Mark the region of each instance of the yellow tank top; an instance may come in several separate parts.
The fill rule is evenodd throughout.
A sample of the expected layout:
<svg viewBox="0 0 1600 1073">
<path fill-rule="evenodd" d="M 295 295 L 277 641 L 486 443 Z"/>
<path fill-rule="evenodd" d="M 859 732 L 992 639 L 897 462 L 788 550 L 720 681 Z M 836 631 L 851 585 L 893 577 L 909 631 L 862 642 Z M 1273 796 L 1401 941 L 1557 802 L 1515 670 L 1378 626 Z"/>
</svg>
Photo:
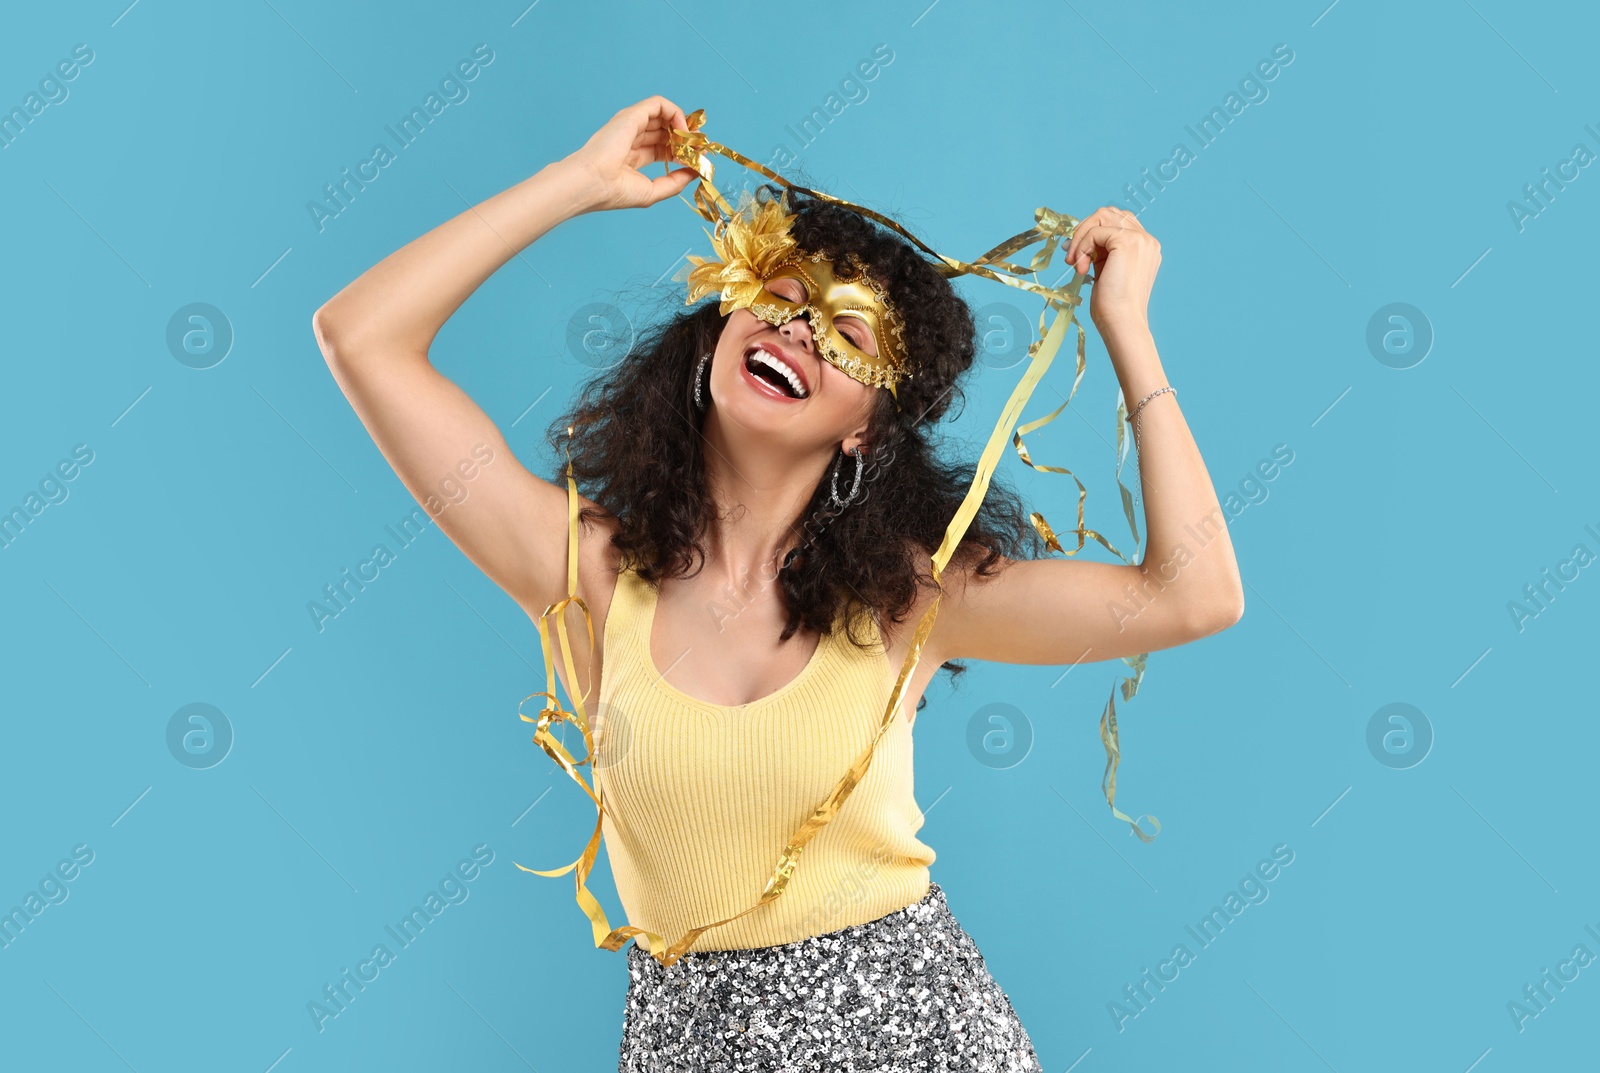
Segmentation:
<svg viewBox="0 0 1600 1073">
<path fill-rule="evenodd" d="M 729 917 L 756 903 L 788 840 L 835 786 L 881 726 L 893 678 L 880 635 L 867 618 L 871 647 L 857 648 L 839 628 L 821 637 L 807 667 L 779 690 L 745 706 L 723 706 L 693 698 L 665 681 L 654 666 L 648 649 L 656 602 L 656 588 L 626 568 L 620 574 L 604 628 L 604 668 L 597 706 L 595 788 L 606 806 L 603 831 L 614 881 L 629 922 L 675 941 L 691 928 Z M 929 887 L 934 851 L 915 837 L 925 818 L 914 800 L 912 727 L 898 717 L 879 743 L 869 769 L 834 818 L 805 848 L 784 893 L 756 910 L 700 935 L 691 950 L 769 947 L 869 921 L 922 899 Z"/>
</svg>

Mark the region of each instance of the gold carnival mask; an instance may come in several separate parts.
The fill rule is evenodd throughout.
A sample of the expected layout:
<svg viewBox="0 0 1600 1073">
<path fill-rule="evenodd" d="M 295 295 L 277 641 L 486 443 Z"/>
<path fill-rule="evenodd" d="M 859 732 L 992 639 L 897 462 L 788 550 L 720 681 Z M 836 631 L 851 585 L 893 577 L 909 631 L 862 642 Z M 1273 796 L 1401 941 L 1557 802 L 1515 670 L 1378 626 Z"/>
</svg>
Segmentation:
<svg viewBox="0 0 1600 1073">
<path fill-rule="evenodd" d="M 712 154 L 721 155 L 784 186 L 851 209 L 891 229 L 926 253 L 933 268 L 945 276 L 974 275 L 1040 296 L 1046 301 L 1026 365 L 981 453 L 972 482 L 930 563 L 939 590 L 920 620 L 873 739 L 784 847 L 757 901 L 731 917 L 702 924 L 673 939 L 632 924 L 612 928 L 601 905 L 585 884 L 600 849 L 606 804 L 577 770 L 595 760 L 595 739 L 585 704 L 590 689 L 569 697 L 573 711 L 562 707 L 556 693 L 555 652 L 561 652 L 570 684 L 578 681 L 565 612 L 573 606 L 583 613 L 592 653 L 595 633 L 586 602 L 577 594 L 580 496 L 568 455 L 568 594 L 537 618 L 548 688 L 523 698 L 544 697 L 547 703 L 536 717 L 518 711 L 521 719 L 537 725 L 533 740 L 596 803 L 596 824 L 581 856 L 555 870 L 516 868 L 551 878 L 574 872 L 577 903 L 591 924 L 595 947 L 616 951 L 633 936 L 649 942 L 648 952 L 666 967 L 681 958 L 703 932 L 744 916 L 785 893 L 806 844 L 834 818 L 869 766 L 878 742 L 894 722 L 944 594 L 942 574 L 982 503 L 1008 438 L 1022 462 L 1036 470 L 1067 475 L 1077 484 L 1077 526 L 1058 533 L 1038 511 L 1028 516 L 1048 549 L 1069 556 L 1081 551 L 1090 537 L 1127 564 L 1133 561 L 1085 523 L 1085 486 L 1069 469 L 1033 461 L 1022 439 L 1060 416 L 1074 398 L 1086 368 L 1085 331 L 1074 315 L 1087 276 L 1074 271 L 1066 285 L 1040 283 L 1038 275 L 1070 240 L 1079 221 L 1043 206 L 1034 210 L 1034 225 L 967 263 L 938 253 L 896 222 L 862 206 L 793 184 L 767 167 L 705 137 L 703 109 L 686 116 L 688 129 L 670 131 L 672 161 L 693 167 L 699 175 L 691 206 L 717 229 L 711 237 L 719 260 L 689 257 L 689 303 L 720 290 L 723 314 L 740 307 L 775 325 L 806 313 L 821 354 L 856 380 L 890 387 L 909 376 L 901 322 L 884 294 L 853 264 L 842 277 L 828 260 L 799 250 L 788 228 L 793 218 L 782 205 L 746 197 L 736 211 L 713 186 Z M 1115 805 L 1120 755 L 1116 695 L 1132 701 L 1143 679 L 1147 653 L 1122 659 L 1133 672 L 1113 686 L 1101 715 L 1100 736 L 1107 756 L 1101 790 L 1113 816 L 1129 825 L 1141 842 L 1150 842 L 1161 827 L 1155 816 L 1132 818 Z M 1020 425 L 1021 412 L 1072 328 L 1076 335 L 1076 376 L 1060 407 Z M 1136 545 L 1141 542 L 1130 492 L 1120 477 L 1129 446 L 1127 408 L 1119 397 L 1116 415 L 1116 470 L 1124 514 Z M 868 355 L 837 330 L 840 319 L 857 316 L 872 330 L 879 354 Z M 579 727 L 585 746 L 584 759 L 573 758 L 554 729 L 568 721 Z M 774 294 L 769 287 L 789 277 L 805 285 L 803 300 Z M 1035 242 L 1044 245 L 1022 264 L 1009 259 Z M 1146 817 L 1155 831 L 1147 835 L 1137 821 Z M 1067 535 L 1078 537 L 1074 549 L 1062 545 Z"/>
<path fill-rule="evenodd" d="M 778 202 L 759 203 L 747 192 L 739 210 L 731 217 L 720 219 L 711 240 L 718 259 L 687 256 L 694 268 L 687 274 L 689 304 L 720 290 L 722 316 L 740 308 L 777 327 L 802 314 L 807 317 L 819 355 L 859 383 L 887 387 L 898 403 L 896 383 L 912 376 L 902 320 L 883 288 L 853 254 L 843 272 L 823 254 L 801 251 L 789 230 L 796 216 Z M 865 351 L 840 329 L 839 321 L 854 317 L 872 336 L 877 354 Z M 772 290 L 779 280 L 794 280 L 801 289 L 798 300 Z M 794 285 L 780 288 L 793 295 Z"/>
</svg>

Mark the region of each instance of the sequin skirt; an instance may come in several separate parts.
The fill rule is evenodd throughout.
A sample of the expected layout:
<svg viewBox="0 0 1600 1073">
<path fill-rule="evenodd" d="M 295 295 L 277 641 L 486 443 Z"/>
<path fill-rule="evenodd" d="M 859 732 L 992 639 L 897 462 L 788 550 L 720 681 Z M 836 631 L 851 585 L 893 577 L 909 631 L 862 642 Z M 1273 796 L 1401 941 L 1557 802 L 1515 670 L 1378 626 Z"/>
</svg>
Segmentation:
<svg viewBox="0 0 1600 1073">
<path fill-rule="evenodd" d="M 955 919 L 937 882 L 921 900 L 872 921 L 782 945 L 750 949 L 691 951 L 667 968 L 634 943 L 625 949 L 629 975 L 618 1073 L 732 1073 L 736 1071 L 982 1071 L 986 1073 L 1043 1073 L 1033 1045 L 1007 995 L 992 977 L 974 940 Z"/>
</svg>

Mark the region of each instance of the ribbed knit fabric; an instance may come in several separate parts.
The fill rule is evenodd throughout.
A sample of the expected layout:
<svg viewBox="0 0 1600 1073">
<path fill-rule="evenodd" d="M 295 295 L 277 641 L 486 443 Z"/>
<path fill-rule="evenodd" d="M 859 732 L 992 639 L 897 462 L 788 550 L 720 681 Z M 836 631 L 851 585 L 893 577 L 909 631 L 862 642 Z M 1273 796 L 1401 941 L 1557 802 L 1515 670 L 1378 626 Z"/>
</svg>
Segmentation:
<svg viewBox="0 0 1600 1073">
<path fill-rule="evenodd" d="M 648 645 L 656 606 L 656 589 L 627 568 L 620 573 L 604 629 L 604 668 L 598 704 L 595 785 L 607 809 L 603 832 L 615 885 L 630 924 L 650 929 L 672 943 L 693 927 L 717 921 L 755 904 L 791 836 L 833 789 L 880 725 L 893 678 L 879 634 L 868 624 L 871 648 L 857 648 L 839 629 L 822 637 L 806 669 L 776 692 L 744 706 L 717 705 L 693 698 L 665 681 L 654 666 Z M 912 727 L 898 717 L 877 747 L 867 772 L 832 821 L 805 846 L 784 893 L 744 917 L 701 934 L 690 950 L 732 949 L 777 945 L 867 922 L 916 902 L 928 892 L 934 851 L 915 837 L 925 818 L 914 800 Z"/>
</svg>

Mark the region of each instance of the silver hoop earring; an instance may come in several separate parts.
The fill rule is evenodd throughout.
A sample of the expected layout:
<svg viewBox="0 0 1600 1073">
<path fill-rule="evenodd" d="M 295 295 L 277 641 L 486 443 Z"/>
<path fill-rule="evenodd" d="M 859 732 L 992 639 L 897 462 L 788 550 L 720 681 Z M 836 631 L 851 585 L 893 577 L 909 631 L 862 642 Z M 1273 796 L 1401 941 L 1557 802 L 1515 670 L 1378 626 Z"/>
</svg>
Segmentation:
<svg viewBox="0 0 1600 1073">
<path fill-rule="evenodd" d="M 837 480 L 844 456 L 842 454 L 836 459 L 830 482 L 830 505 L 841 511 L 856 500 L 859 493 L 864 467 L 862 449 L 858 446 L 848 452 L 856 461 L 854 480 L 848 497 L 841 499 L 838 494 Z"/>
<path fill-rule="evenodd" d="M 705 407 L 702 391 L 702 385 L 703 375 L 712 356 L 708 351 L 700 360 L 696 367 L 694 377 L 694 398 L 696 409 L 703 411 Z"/>
</svg>

